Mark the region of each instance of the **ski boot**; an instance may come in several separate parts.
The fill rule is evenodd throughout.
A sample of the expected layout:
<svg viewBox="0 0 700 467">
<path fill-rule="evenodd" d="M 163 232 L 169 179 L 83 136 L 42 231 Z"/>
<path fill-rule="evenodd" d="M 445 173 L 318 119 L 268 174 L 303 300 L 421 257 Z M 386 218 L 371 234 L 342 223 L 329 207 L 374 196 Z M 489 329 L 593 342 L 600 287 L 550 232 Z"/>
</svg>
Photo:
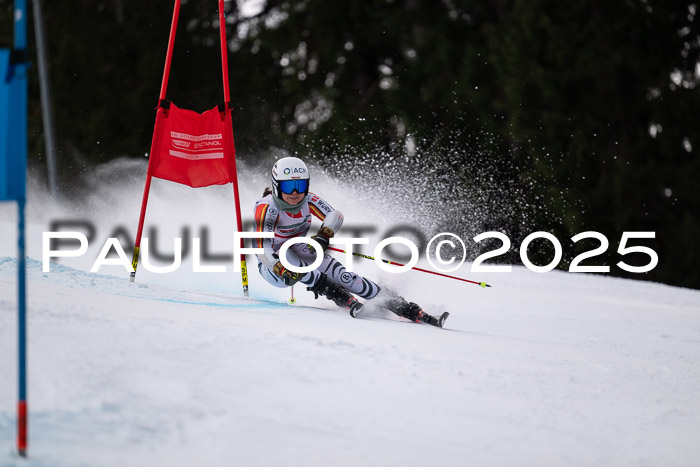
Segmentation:
<svg viewBox="0 0 700 467">
<path fill-rule="evenodd" d="M 341 286 L 331 281 L 325 274 L 321 273 L 320 276 L 315 285 L 311 287 L 307 287 L 307 290 L 313 292 L 317 300 L 319 296 L 324 296 L 335 303 L 339 307 L 349 311 L 350 315 L 355 318 L 363 306 L 353 295 L 348 292 Z"/>
<path fill-rule="evenodd" d="M 437 317 L 430 315 L 422 310 L 420 306 L 412 302 L 406 302 L 401 296 L 396 296 L 387 300 L 384 305 L 385 308 L 400 316 L 408 319 L 417 323 L 421 323 L 421 322 L 442 328 L 445 321 L 450 314 L 446 312 Z"/>
</svg>

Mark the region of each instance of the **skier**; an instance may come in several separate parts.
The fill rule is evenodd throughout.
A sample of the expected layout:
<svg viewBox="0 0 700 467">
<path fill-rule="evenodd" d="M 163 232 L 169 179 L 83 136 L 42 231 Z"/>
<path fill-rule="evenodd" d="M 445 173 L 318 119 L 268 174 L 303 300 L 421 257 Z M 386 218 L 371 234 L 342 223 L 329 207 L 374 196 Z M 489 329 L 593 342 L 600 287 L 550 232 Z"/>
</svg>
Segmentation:
<svg viewBox="0 0 700 467">
<path fill-rule="evenodd" d="M 343 216 L 341 212 L 332 208 L 326 201 L 309 191 L 309 173 L 304 161 L 295 157 L 286 157 L 277 161 L 272 168 L 271 188 L 266 188 L 262 198 L 255 204 L 255 224 L 257 232 L 274 232 L 274 238 L 256 238 L 256 247 L 264 249 L 264 253 L 257 255 L 259 272 L 267 282 L 278 288 L 293 286 L 297 281 L 302 283 L 317 297 L 324 296 L 340 307 L 349 311 L 352 317 L 356 317 L 363 306 L 353 294 L 367 300 L 374 299 L 383 307 L 398 315 L 418 323 L 422 322 L 441 327 L 449 314 L 445 312 L 439 317 L 432 316 L 423 311 L 419 305 L 405 300 L 397 294 L 355 273 L 348 272 L 341 263 L 326 253 L 331 239 L 339 230 L 343 222 Z M 282 244 L 291 238 L 306 236 L 311 225 L 313 215 L 323 222 L 320 228 L 311 238 L 320 244 L 324 252 L 323 261 L 318 269 L 305 273 L 296 273 L 285 268 L 280 261 L 278 252 Z M 286 253 L 287 261 L 296 267 L 304 267 L 314 262 L 317 252 L 307 244 L 298 243 L 291 246 Z"/>
</svg>

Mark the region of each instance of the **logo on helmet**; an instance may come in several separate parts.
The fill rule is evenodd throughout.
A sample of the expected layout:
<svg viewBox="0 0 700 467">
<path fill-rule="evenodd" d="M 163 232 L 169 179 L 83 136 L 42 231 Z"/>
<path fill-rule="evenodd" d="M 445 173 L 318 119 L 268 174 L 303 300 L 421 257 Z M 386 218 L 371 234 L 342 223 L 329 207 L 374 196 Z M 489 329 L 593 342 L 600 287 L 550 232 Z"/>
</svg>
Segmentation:
<svg viewBox="0 0 700 467">
<path fill-rule="evenodd" d="M 290 168 L 288 167 L 283 170 L 284 175 L 293 175 L 304 174 L 306 173 L 306 169 L 302 167 L 296 167 Z"/>
</svg>

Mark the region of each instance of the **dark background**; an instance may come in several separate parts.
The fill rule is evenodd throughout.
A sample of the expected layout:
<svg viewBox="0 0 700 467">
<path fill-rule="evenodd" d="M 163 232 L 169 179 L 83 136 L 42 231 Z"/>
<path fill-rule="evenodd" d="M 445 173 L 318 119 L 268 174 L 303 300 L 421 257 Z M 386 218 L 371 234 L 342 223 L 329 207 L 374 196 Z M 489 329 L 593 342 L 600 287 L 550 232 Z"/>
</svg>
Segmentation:
<svg viewBox="0 0 700 467">
<path fill-rule="evenodd" d="M 230 77 L 238 158 L 250 162 L 276 147 L 311 159 L 340 174 L 342 167 L 357 167 L 355 176 L 361 178 L 369 154 L 382 165 L 415 164 L 431 175 L 420 182 L 447 197 L 462 196 L 451 185 L 489 191 L 497 199 L 499 189 L 518 196 L 530 223 L 520 223 L 497 208 L 477 228 L 505 230 L 515 245 L 505 260 L 518 262 L 517 246 L 533 225 L 556 234 L 566 249 L 562 269 L 574 255 L 598 245 L 590 239 L 573 245 L 568 238 L 589 229 L 602 232 L 611 241 L 607 253 L 583 264 L 610 264 L 613 274 L 626 275 L 613 264 L 622 259 L 615 251 L 623 231 L 655 231 L 657 239 L 632 243 L 650 245 L 659 255 L 660 263 L 651 273 L 626 276 L 699 288 L 700 190 L 700 115 L 700 33 L 694 1 L 649 1 L 461 0 L 310 0 L 288 1 L 268 0 L 258 14 L 244 18 L 235 2 L 226 3 Z M 97 164 L 122 156 L 142 157 L 149 149 L 173 6 L 170 0 L 71 0 L 42 3 L 57 135 L 61 194 L 69 199 L 79 191 L 79 180 Z M 190 0 L 182 4 L 168 97 L 180 106 L 203 112 L 222 101 L 217 0 Z M 45 154 L 32 25 L 30 21 L 29 161 L 32 172 L 45 177 Z M 0 0 L 0 47 L 12 46 L 12 1 Z M 542 245 L 531 256 L 547 264 L 552 252 Z M 646 256 L 633 254 L 623 258 L 629 264 L 649 262 Z"/>
</svg>

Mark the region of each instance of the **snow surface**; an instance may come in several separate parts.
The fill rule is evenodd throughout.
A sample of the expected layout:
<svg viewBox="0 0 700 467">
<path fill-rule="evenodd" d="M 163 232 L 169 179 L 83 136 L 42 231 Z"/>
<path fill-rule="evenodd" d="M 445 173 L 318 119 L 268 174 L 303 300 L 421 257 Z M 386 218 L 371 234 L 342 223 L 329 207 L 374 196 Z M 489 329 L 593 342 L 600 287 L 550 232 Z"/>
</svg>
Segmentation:
<svg viewBox="0 0 700 467">
<path fill-rule="evenodd" d="M 135 229 L 143 179 L 136 177 L 120 188 L 109 183 L 78 208 L 54 204 L 34 189 L 29 204 L 28 263 L 29 459 L 20 459 L 14 451 L 16 431 L 16 257 L 13 207 L 5 203 L 0 211 L 0 466 L 189 466 L 194 465 L 297 466 L 475 465 L 484 466 L 693 466 L 700 460 L 700 292 L 652 283 L 561 272 L 537 274 L 516 265 L 513 272 L 472 277 L 468 264 L 453 274 L 489 282 L 494 287 L 486 289 L 417 272 L 396 275 L 381 272 L 371 263 L 355 263 L 359 272 L 388 285 L 432 312 L 451 311 L 445 329 L 415 324 L 376 311 L 356 320 L 296 286 L 297 306 L 287 305 L 288 291 L 274 289 L 262 281 L 250 260 L 251 299 L 241 296 L 240 276 L 230 271 L 225 274 L 193 274 L 187 260 L 178 273 L 158 275 L 139 269 L 136 283 L 130 285 L 123 269 L 108 266 L 99 274 L 87 273 L 104 240 L 96 240 L 85 257 L 53 263 L 48 274 L 41 271 L 41 234 L 50 218 L 91 218 L 103 239 L 120 224 Z M 212 251 L 226 251 L 228 230 L 234 230 L 230 186 L 194 190 L 155 180 L 147 219 L 162 228 L 160 239 L 180 232 L 180 224 L 164 206 L 177 204 L 177 214 L 192 226 L 211 225 Z M 401 220 L 382 218 L 381 207 L 355 206 L 342 197 L 343 187 L 321 178 L 318 191 L 350 218 L 384 222 Z M 241 193 L 243 206 L 251 206 L 261 190 L 258 185 Z M 243 169 L 243 175 L 252 184 L 256 179 Z"/>
</svg>

